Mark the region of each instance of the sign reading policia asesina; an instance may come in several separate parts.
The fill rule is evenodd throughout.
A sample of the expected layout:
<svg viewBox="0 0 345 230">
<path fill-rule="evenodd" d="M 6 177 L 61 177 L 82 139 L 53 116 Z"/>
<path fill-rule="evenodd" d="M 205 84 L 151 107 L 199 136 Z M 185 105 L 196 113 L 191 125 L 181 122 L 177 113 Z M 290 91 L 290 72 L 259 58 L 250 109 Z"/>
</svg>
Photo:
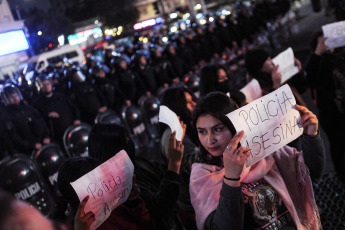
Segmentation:
<svg viewBox="0 0 345 230">
<path fill-rule="evenodd" d="M 90 229 L 93 230 L 100 226 L 109 216 L 114 209 L 126 201 L 129 196 L 131 191 L 134 171 L 134 166 L 124 149 L 114 156 L 93 170 L 83 176 L 71 184 L 77 194 L 80 201 L 82 201 L 85 197 L 89 195 L 89 199 L 85 207 L 85 213 L 92 211 L 95 215 L 95 220 L 92 224 Z"/>
<path fill-rule="evenodd" d="M 300 118 L 300 114 L 294 107 L 296 101 L 290 88 L 288 85 L 284 85 L 271 93 L 264 96 L 226 115 L 232 122 L 237 131 L 244 130 L 244 136 L 241 141 L 241 145 L 250 148 L 250 155 L 247 160 L 246 165 L 247 167 L 257 162 L 261 159 L 269 155 L 280 148 L 299 137 L 303 132 L 303 128 L 298 125 Z"/>
</svg>

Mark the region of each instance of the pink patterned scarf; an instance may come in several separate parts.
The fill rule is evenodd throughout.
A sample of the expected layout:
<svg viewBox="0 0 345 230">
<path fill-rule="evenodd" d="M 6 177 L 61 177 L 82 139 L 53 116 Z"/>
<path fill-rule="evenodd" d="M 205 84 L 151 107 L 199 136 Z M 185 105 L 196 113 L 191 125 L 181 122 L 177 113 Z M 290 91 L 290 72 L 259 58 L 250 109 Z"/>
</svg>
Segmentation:
<svg viewBox="0 0 345 230">
<path fill-rule="evenodd" d="M 314 198 L 311 181 L 305 165 L 302 152 L 298 152 L 296 149 L 285 146 L 252 166 L 244 169 L 241 175 L 241 182 L 250 183 L 257 181 L 263 178 L 268 183 L 277 191 L 290 213 L 296 225 L 299 230 L 306 229 L 314 230 L 321 229 L 320 219 L 317 207 Z M 206 219 L 217 207 L 223 180 L 224 172 L 224 168 L 201 163 L 195 163 L 192 167 L 190 182 L 190 189 L 191 201 L 196 213 L 197 226 L 199 230 L 203 230 Z"/>
</svg>

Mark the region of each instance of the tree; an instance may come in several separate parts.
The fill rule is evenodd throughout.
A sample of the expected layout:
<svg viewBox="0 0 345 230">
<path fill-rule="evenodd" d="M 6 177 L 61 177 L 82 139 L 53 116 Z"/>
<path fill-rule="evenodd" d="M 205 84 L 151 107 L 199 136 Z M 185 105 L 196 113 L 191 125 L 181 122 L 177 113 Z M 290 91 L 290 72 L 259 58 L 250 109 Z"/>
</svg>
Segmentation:
<svg viewBox="0 0 345 230">
<path fill-rule="evenodd" d="M 25 20 L 25 24 L 28 29 L 29 35 L 29 41 L 32 48 L 35 53 L 40 53 L 44 51 L 49 48 L 50 43 L 53 45 L 50 48 L 55 48 L 58 44 L 57 37 L 62 34 L 66 35 L 72 32 L 71 22 L 67 18 L 62 15 L 57 14 L 52 8 L 47 12 L 37 8 L 32 8 L 24 12 Z M 38 33 L 40 30 L 42 33 L 40 36 Z"/>
</svg>

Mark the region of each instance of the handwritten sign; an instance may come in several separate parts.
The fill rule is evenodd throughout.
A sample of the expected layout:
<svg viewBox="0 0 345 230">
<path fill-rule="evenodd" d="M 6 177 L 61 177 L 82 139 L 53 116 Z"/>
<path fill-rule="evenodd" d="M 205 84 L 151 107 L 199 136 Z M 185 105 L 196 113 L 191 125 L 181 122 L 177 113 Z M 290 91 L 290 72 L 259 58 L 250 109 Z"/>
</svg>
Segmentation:
<svg viewBox="0 0 345 230">
<path fill-rule="evenodd" d="M 176 140 L 181 141 L 183 133 L 183 130 L 179 120 L 176 114 L 167 107 L 167 106 L 162 105 L 160 106 L 159 115 L 159 122 L 161 122 L 167 124 L 170 128 L 172 132 L 176 131 Z"/>
<path fill-rule="evenodd" d="M 89 199 L 85 207 L 85 212 L 91 211 L 96 215 L 96 219 L 91 226 L 91 230 L 98 228 L 109 216 L 113 210 L 127 200 L 132 188 L 132 181 L 134 170 L 133 164 L 125 151 L 123 150 L 113 157 L 77 180 L 71 183 L 72 186 L 76 192 L 80 201 L 89 195 Z"/>
<path fill-rule="evenodd" d="M 336 22 L 322 26 L 324 37 L 327 37 L 327 39 L 325 42 L 325 43 L 330 49 L 340 47 L 345 46 L 345 21 L 339 21 L 341 22 Z"/>
<path fill-rule="evenodd" d="M 262 91 L 259 82 L 255 79 L 253 79 L 248 83 L 240 90 L 246 97 L 246 102 L 249 103 L 257 99 L 262 97 Z"/>
<path fill-rule="evenodd" d="M 275 65 L 279 65 L 279 69 L 278 70 L 281 74 L 282 76 L 281 83 L 283 83 L 299 72 L 299 71 L 296 65 L 295 67 L 294 54 L 292 49 L 291 47 L 277 55 L 276 57 L 272 59 L 272 60 Z"/>
<path fill-rule="evenodd" d="M 292 92 L 288 85 L 284 85 L 271 93 L 244 106 L 226 115 L 232 122 L 237 131 L 244 130 L 244 136 L 241 141 L 241 145 L 250 148 L 250 155 L 248 158 L 246 163 L 247 167 L 253 164 L 277 150 L 300 136 L 303 132 L 303 128 L 299 127 L 298 122 L 300 119 L 300 114 L 294 107 L 296 102 Z"/>
</svg>

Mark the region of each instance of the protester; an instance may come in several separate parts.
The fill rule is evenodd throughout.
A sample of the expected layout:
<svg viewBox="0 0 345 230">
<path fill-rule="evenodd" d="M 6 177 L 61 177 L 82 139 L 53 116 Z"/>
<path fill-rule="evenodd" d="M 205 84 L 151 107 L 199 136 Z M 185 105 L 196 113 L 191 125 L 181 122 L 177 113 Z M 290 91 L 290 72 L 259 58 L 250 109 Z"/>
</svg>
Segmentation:
<svg viewBox="0 0 345 230">
<path fill-rule="evenodd" d="M 259 83 L 262 90 L 262 94 L 265 95 L 273 91 L 281 86 L 281 84 L 285 82 L 281 82 L 282 76 L 279 69 L 279 65 L 275 65 L 271 59 L 269 53 L 262 49 L 253 49 L 255 50 L 250 50 L 246 53 L 245 60 L 248 76 L 249 81 L 253 78 L 257 79 Z M 297 100 L 301 105 L 305 105 L 305 103 L 302 99 L 300 95 L 306 90 L 307 85 L 304 72 L 302 71 L 302 67 L 301 63 L 298 59 L 294 58 L 295 64 L 300 72 L 294 76 L 285 83 L 288 83 L 290 85 Z"/>
<path fill-rule="evenodd" d="M 136 176 L 133 177 L 133 185 L 130 197 L 126 202 L 114 210 L 110 216 L 98 229 L 183 229 L 171 215 L 177 200 L 179 187 L 179 175 L 184 148 L 183 143 L 175 140 L 175 133 L 172 133 L 170 141 L 168 170 L 160 185 L 159 192 L 154 194 L 143 187 L 137 186 Z M 125 149 L 135 165 L 134 152 L 130 140 L 124 135 L 124 130 L 121 126 L 114 124 L 99 124 L 93 128 L 89 137 L 89 155 L 95 157 L 99 160 L 93 160 L 89 158 L 79 159 L 69 159 L 59 170 L 58 184 L 62 194 L 72 204 L 73 213 L 77 213 L 75 224 L 83 223 L 87 226 L 84 222 L 90 223 L 90 220 L 94 220 L 92 214 L 80 212 L 80 209 L 83 207 L 84 203 L 79 206 L 79 211 L 77 211 L 79 202 L 74 191 L 69 183 L 77 179 L 93 169 L 97 164 L 97 162 L 102 163 L 114 156 L 118 153 L 118 150 Z M 87 228 L 77 228 L 80 229 L 89 229 Z"/>
<path fill-rule="evenodd" d="M 200 96 L 204 96 L 209 93 L 211 92 L 218 91 L 225 93 L 230 93 L 230 97 L 240 106 L 242 106 L 246 99 L 245 100 L 245 95 L 236 88 L 235 89 L 234 85 L 230 79 L 231 77 L 230 75 L 229 78 L 226 70 L 223 66 L 219 65 L 207 65 L 207 66 L 202 67 L 199 90 L 200 88 Z"/>
<path fill-rule="evenodd" d="M 196 229 L 195 216 L 194 210 L 190 201 L 189 188 L 191 165 L 193 164 L 198 153 L 198 140 L 192 121 L 192 113 L 197 101 L 197 99 L 189 89 L 185 87 L 170 87 L 164 93 L 161 104 L 166 106 L 175 113 L 186 126 L 186 134 L 183 140 L 184 150 L 184 154 L 182 162 L 180 175 L 181 179 L 181 183 L 179 197 L 177 202 L 180 210 L 180 215 L 185 227 L 188 229 Z M 163 154 L 167 159 L 168 156 L 169 140 L 171 137 L 171 132 L 170 128 L 166 128 L 161 138 L 161 147 Z"/>
<path fill-rule="evenodd" d="M 345 71 L 344 67 L 345 59 L 343 48 L 338 48 L 337 50 L 329 49 L 325 42 L 327 38 L 323 37 L 321 30 L 315 34 L 311 46 L 312 53 L 309 58 L 308 63 L 306 68 L 308 81 L 312 89 L 316 90 L 316 103 L 319 110 L 319 119 L 323 129 L 324 129 L 330 142 L 331 148 L 331 155 L 335 170 L 340 180 L 345 184 L 345 151 L 342 142 L 345 137 L 344 133 L 339 131 L 345 129 L 345 122 L 344 118 L 345 112 Z"/>
<path fill-rule="evenodd" d="M 196 213 L 196 218 L 198 229 L 245 229 L 268 228 L 276 226 L 295 229 L 320 229 L 321 225 L 318 210 L 314 198 L 311 181 L 303 156 L 312 157 L 314 162 L 309 162 L 309 172 L 319 179 L 322 175 L 317 171 L 324 168 L 324 146 L 318 130 L 318 121 L 315 115 L 303 106 L 295 105 L 295 107 L 301 114 L 300 124 L 304 127 L 303 151 L 299 152 L 295 149 L 285 146 L 249 167 L 244 166 L 247 158 L 250 154 L 250 149 L 239 145 L 240 140 L 245 135 L 243 131 L 236 130 L 231 122 L 225 115 L 237 109 L 235 102 L 223 93 L 215 92 L 200 98 L 194 110 L 193 119 L 197 129 L 200 143 L 200 162 L 193 164 L 190 181 L 191 200 Z"/>
</svg>

